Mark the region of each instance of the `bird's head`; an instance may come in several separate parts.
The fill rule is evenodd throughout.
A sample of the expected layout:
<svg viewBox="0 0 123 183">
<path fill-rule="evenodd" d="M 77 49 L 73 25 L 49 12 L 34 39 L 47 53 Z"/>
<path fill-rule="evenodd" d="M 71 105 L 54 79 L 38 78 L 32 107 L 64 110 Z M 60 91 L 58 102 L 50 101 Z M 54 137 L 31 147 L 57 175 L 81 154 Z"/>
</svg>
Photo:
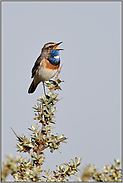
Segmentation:
<svg viewBox="0 0 123 183">
<path fill-rule="evenodd" d="M 42 49 L 42 54 L 45 56 L 49 56 L 50 55 L 54 57 L 55 56 L 59 55 L 59 51 L 62 50 L 64 50 L 57 47 L 63 42 L 56 43 L 50 42 L 48 43 L 46 43 Z"/>
</svg>

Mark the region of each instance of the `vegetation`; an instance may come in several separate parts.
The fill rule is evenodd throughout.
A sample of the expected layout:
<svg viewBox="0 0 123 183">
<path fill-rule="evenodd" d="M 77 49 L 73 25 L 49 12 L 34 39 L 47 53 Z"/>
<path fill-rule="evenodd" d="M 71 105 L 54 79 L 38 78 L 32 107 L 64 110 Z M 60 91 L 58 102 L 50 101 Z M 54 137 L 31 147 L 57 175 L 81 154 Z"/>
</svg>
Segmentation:
<svg viewBox="0 0 123 183">
<path fill-rule="evenodd" d="M 78 171 L 81 171 L 77 168 L 81 165 L 81 158 L 76 157 L 68 163 L 64 163 L 60 165 L 56 165 L 56 170 L 44 170 L 43 167 L 44 159 L 46 158 L 44 152 L 45 149 L 49 148 L 50 152 L 52 153 L 56 150 L 60 152 L 60 146 L 61 142 L 66 143 L 67 138 L 62 133 L 61 135 L 57 134 L 53 134 L 52 129 L 54 128 L 55 122 L 54 120 L 56 111 L 56 103 L 60 101 L 58 98 L 58 94 L 54 92 L 57 90 L 61 90 L 60 84 L 64 82 L 57 78 L 60 72 L 62 70 L 60 69 L 54 81 L 45 82 L 45 86 L 50 90 L 46 95 L 44 94 L 37 100 L 37 104 L 33 107 L 35 114 L 34 120 L 39 121 L 35 125 L 31 123 L 31 128 L 27 128 L 32 132 L 29 139 L 24 135 L 17 135 L 13 129 L 11 128 L 17 139 L 16 147 L 18 152 L 28 153 L 31 158 L 24 158 L 20 155 L 16 157 L 11 156 L 7 156 L 6 160 L 3 164 L 1 171 L 1 181 L 5 181 L 8 174 L 12 174 L 14 181 L 39 182 L 44 181 L 51 182 L 62 182 L 69 181 L 71 175 L 77 175 Z M 122 178 L 122 173 L 120 168 L 117 168 L 120 166 L 121 160 L 119 159 L 114 161 L 115 165 L 107 166 L 102 167 L 102 173 L 98 172 L 96 166 L 87 165 L 83 170 L 80 177 L 78 177 L 78 181 L 86 181 L 109 182 L 120 182 Z"/>
</svg>

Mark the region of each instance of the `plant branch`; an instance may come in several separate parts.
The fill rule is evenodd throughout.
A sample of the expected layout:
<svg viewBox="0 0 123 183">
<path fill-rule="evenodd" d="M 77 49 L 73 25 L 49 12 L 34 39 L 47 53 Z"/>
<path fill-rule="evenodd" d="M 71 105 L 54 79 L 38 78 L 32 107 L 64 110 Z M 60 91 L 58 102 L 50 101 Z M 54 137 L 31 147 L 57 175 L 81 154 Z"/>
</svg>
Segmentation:
<svg viewBox="0 0 123 183">
<path fill-rule="evenodd" d="M 56 82 L 61 71 L 63 65 L 62 64 L 56 76 L 55 81 Z M 51 91 L 53 93 L 55 89 L 56 85 L 57 87 L 57 82 L 53 87 Z"/>
</svg>

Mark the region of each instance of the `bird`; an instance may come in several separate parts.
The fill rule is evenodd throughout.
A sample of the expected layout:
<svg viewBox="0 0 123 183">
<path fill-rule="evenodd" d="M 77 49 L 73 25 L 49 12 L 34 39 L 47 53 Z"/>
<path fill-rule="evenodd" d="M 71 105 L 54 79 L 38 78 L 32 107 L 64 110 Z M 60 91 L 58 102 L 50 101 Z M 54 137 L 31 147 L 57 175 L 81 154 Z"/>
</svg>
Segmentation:
<svg viewBox="0 0 123 183">
<path fill-rule="evenodd" d="M 29 94 L 34 92 L 41 81 L 42 83 L 43 81 L 44 90 L 44 94 L 45 92 L 45 90 L 44 81 L 48 81 L 53 77 L 54 77 L 58 70 L 60 66 L 60 60 L 59 51 L 64 49 L 57 48 L 62 42 L 57 43 L 51 42 L 49 42 L 44 45 L 41 51 L 41 53 L 37 59 L 32 69 L 32 74 L 31 78 L 33 78 L 33 80 L 28 90 L 28 92 Z"/>
</svg>

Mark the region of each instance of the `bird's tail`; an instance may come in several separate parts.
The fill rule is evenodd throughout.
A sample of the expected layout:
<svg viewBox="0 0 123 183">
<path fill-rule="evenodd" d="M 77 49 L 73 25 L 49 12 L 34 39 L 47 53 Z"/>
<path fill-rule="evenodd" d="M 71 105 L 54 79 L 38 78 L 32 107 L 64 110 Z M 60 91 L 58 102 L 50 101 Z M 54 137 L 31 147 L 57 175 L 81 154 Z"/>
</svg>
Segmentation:
<svg viewBox="0 0 123 183">
<path fill-rule="evenodd" d="M 33 93 L 35 90 L 37 86 L 38 85 L 34 85 L 34 80 L 33 80 L 28 90 L 28 93 Z"/>
</svg>

